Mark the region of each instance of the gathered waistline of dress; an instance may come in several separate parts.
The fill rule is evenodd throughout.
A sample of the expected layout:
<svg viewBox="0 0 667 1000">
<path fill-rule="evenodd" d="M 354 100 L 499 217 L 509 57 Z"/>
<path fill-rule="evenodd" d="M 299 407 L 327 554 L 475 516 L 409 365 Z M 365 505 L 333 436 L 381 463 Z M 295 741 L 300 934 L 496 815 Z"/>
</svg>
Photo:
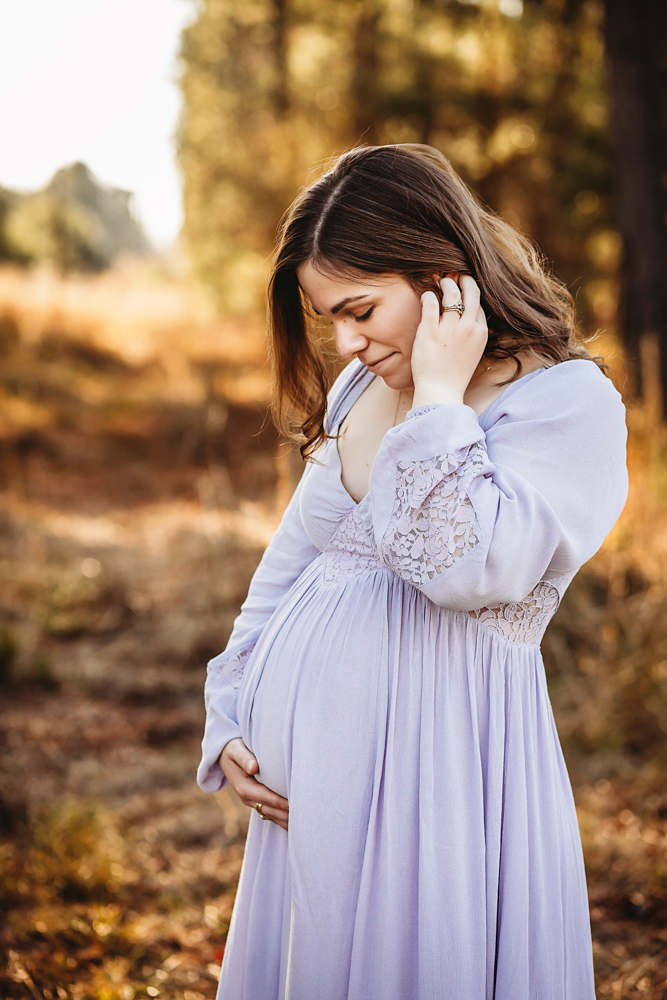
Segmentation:
<svg viewBox="0 0 667 1000">
<path fill-rule="evenodd" d="M 391 578 L 391 582 L 400 585 L 398 589 L 402 592 L 408 591 L 425 601 L 437 612 L 447 616 L 455 615 L 514 645 L 532 645 L 538 647 L 548 624 L 556 610 L 560 601 L 559 591 L 554 585 L 543 580 L 521 601 L 500 602 L 483 608 L 466 611 L 435 604 L 423 593 L 394 572 L 375 555 L 364 556 L 357 552 L 349 554 L 338 549 L 325 549 L 315 561 L 315 568 L 325 585 L 330 585 L 351 583 L 370 574 L 381 574 Z"/>
</svg>

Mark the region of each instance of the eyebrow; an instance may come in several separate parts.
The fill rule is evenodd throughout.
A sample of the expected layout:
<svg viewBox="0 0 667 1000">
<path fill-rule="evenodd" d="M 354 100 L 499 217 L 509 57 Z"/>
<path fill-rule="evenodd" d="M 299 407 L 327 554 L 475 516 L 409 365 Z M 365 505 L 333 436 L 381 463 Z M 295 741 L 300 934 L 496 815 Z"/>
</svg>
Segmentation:
<svg viewBox="0 0 667 1000">
<path fill-rule="evenodd" d="M 370 292 L 359 295 L 348 297 L 342 300 L 331 308 L 331 313 L 334 315 L 338 314 L 342 308 L 351 303 L 365 298 L 372 293 Z M 313 307 L 316 314 L 318 315 L 322 315 L 318 310 Z"/>
<path fill-rule="evenodd" d="M 350 303 L 366 298 L 370 293 L 363 293 L 363 294 L 351 297 L 348 297 L 342 300 L 334 306 L 333 306 L 331 310 L 332 314 L 336 315 L 342 308 Z"/>
</svg>

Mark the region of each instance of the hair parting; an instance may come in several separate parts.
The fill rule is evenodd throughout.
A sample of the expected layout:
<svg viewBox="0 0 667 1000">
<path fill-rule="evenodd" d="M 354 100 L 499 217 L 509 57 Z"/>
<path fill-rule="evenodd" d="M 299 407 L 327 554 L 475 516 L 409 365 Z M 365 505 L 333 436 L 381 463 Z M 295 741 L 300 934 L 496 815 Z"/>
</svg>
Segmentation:
<svg viewBox="0 0 667 1000">
<path fill-rule="evenodd" d="M 337 276 L 393 275 L 403 277 L 418 294 L 433 290 L 443 306 L 439 278 L 451 271 L 472 275 L 480 286 L 481 304 L 488 318 L 489 340 L 484 354 L 491 360 L 513 358 L 517 370 L 508 382 L 521 376 L 520 352 L 535 351 L 550 365 L 590 356 L 576 338 L 574 306 L 570 293 L 553 278 L 536 248 L 502 219 L 484 207 L 458 176 L 447 159 L 432 147 L 414 144 L 355 148 L 340 156 L 324 176 L 298 196 L 282 219 L 268 290 L 269 316 L 269 346 L 274 379 L 273 415 L 280 432 L 299 442 L 302 456 L 308 460 L 327 436 L 326 412 L 329 381 L 323 353 L 312 334 L 309 308 L 298 282 L 297 269 L 308 260 L 320 271 Z M 600 358 L 590 358 L 604 368 Z"/>
</svg>

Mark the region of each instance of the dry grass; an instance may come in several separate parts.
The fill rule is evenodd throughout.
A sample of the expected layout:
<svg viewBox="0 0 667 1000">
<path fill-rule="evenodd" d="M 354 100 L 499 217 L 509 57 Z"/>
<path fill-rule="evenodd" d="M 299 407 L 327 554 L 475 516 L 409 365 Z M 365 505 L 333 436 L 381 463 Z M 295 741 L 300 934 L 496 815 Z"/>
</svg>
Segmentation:
<svg viewBox="0 0 667 1000">
<path fill-rule="evenodd" d="M 6 960 L 0 975 L 3 997 L 129 999 L 145 996 L 192 1000 L 213 996 L 240 863 L 246 816 L 229 795 L 206 797 L 193 782 L 203 715 L 201 692 L 205 659 L 222 648 L 256 562 L 273 528 L 290 476 L 289 464 L 277 458 L 275 435 L 264 423 L 267 379 L 259 324 L 222 323 L 180 278 L 128 269 L 99 278 L 58 281 L 46 274 L 0 273 L 0 671 L 5 711 L 0 726 L 1 899 L 9 915 L 0 936 Z M 667 997 L 667 791 L 665 784 L 667 717 L 667 580 L 667 432 L 649 409 L 633 409 L 629 414 L 632 491 L 625 513 L 602 550 L 578 576 L 547 634 L 544 650 L 556 715 L 574 783 L 589 874 L 599 997 Z"/>
<path fill-rule="evenodd" d="M 58 330 L 68 341 L 94 348 L 132 366 L 159 365 L 160 379 L 152 386 L 155 397 L 190 401 L 201 399 L 202 384 L 196 368 L 200 362 L 220 362 L 219 378 L 229 397 L 238 402 L 266 402 L 269 389 L 261 318 L 220 320 L 210 304 L 188 280 L 184 263 L 178 260 L 148 263 L 131 261 L 99 276 L 70 276 L 64 279 L 47 269 L 34 271 L 0 268 L 0 303 L 4 318 L 15 317 L 24 345 L 42 341 Z"/>
<path fill-rule="evenodd" d="M 243 502 L 236 511 L 203 510 L 200 503 L 177 501 L 97 516 L 46 512 L 21 502 L 5 508 L 2 574 L 5 666 L 11 658 L 12 677 L 5 683 L 0 745 L 2 812 L 2 902 L 10 916 L 1 936 L 10 962 L 0 980 L 6 997 L 24 997 L 26 988 L 42 997 L 129 998 L 157 988 L 161 996 L 194 1000 L 215 995 L 215 982 L 240 865 L 245 813 L 227 794 L 220 802 L 199 792 L 193 782 L 203 721 L 201 698 L 204 663 L 224 645 L 234 614 L 275 521 L 259 503 Z"/>
<path fill-rule="evenodd" d="M 8 917 L 2 931 L 2 996 L 128 998 L 136 996 L 213 997 L 239 869 L 246 813 L 227 793 L 215 799 L 199 792 L 193 781 L 203 720 L 201 693 L 205 660 L 222 648 L 258 557 L 275 527 L 276 438 L 265 422 L 266 384 L 261 326 L 221 324 L 186 285 L 130 270 L 90 280 L 58 281 L 48 274 L 0 273 L 0 390 L 2 394 L 0 528 L 0 669 L 4 709 L 0 733 L 1 898 Z"/>
<path fill-rule="evenodd" d="M 667 789 L 665 774 L 667 758 L 667 581 L 664 570 L 667 547 L 667 430 L 650 407 L 631 407 L 628 414 L 630 495 L 621 519 L 601 550 L 576 578 L 545 638 L 544 651 L 555 714 L 575 788 L 588 872 L 599 998 L 661 998 L 667 996 Z"/>
</svg>

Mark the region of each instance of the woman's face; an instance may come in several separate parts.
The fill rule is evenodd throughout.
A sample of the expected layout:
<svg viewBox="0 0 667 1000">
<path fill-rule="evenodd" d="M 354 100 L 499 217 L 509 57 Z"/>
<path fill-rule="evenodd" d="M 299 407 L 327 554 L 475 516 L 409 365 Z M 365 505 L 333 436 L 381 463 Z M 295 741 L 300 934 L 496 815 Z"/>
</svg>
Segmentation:
<svg viewBox="0 0 667 1000">
<path fill-rule="evenodd" d="M 374 373 L 382 377 L 388 386 L 398 390 L 411 388 L 413 384 L 410 360 L 414 338 L 421 318 L 421 299 L 404 278 L 393 275 L 370 276 L 361 280 L 329 276 L 316 270 L 309 261 L 298 269 L 299 284 L 317 313 L 331 320 L 334 327 L 337 353 L 346 360 L 355 356 Z"/>
</svg>

